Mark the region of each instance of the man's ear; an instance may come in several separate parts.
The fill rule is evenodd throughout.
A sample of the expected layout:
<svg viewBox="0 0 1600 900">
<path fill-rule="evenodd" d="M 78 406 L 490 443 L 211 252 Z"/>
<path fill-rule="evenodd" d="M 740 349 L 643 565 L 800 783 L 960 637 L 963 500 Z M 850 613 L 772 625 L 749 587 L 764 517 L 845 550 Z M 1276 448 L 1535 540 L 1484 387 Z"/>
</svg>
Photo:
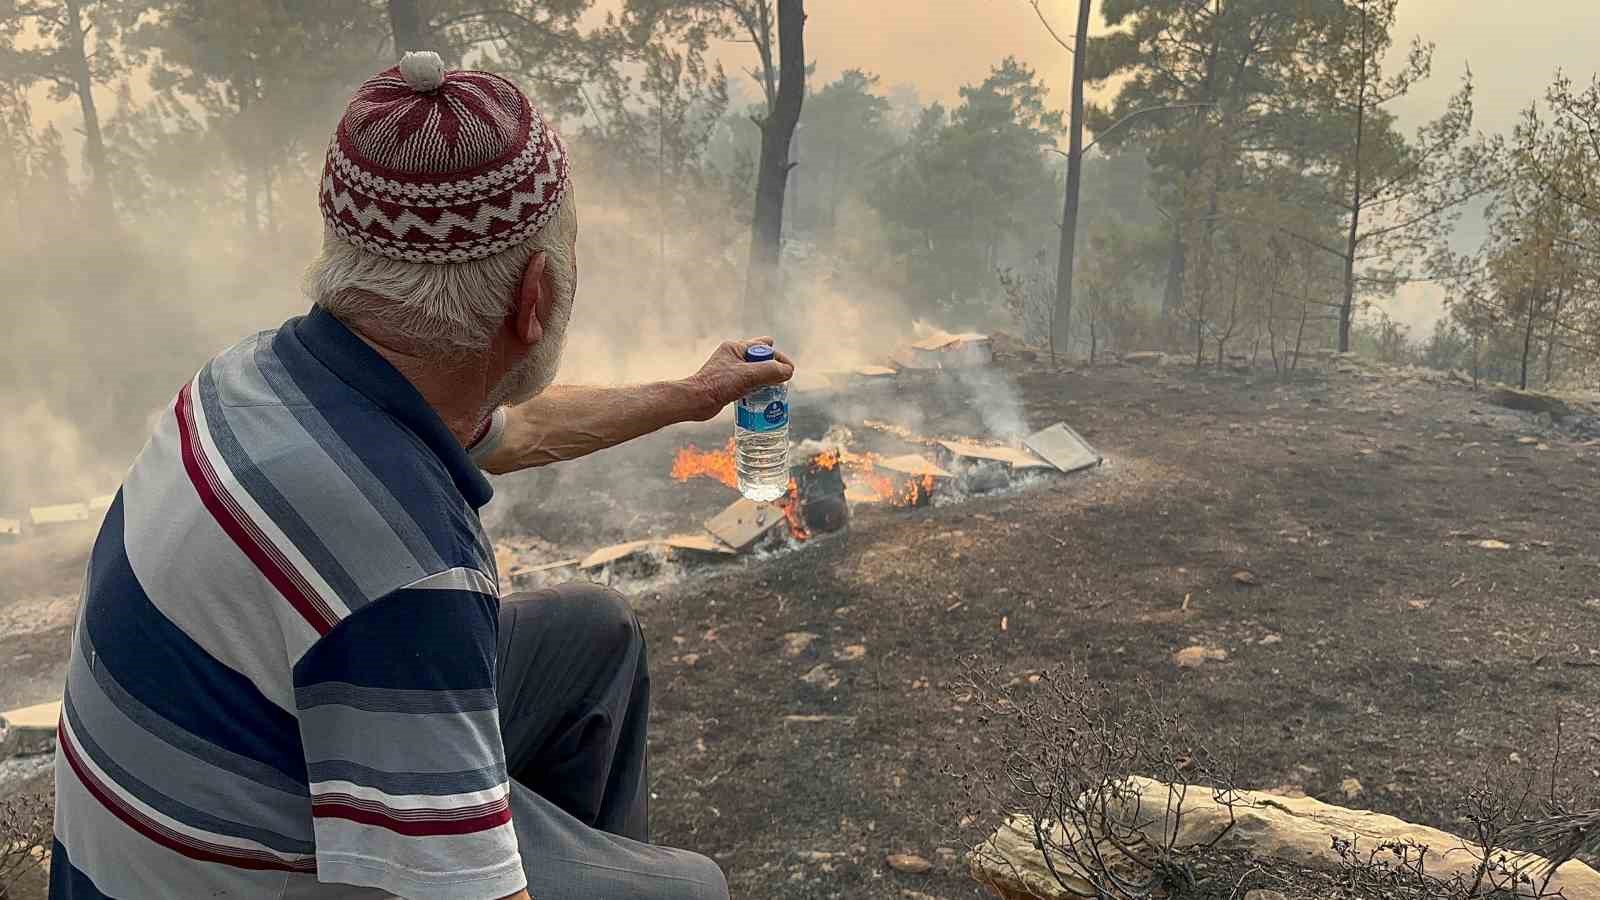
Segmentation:
<svg viewBox="0 0 1600 900">
<path fill-rule="evenodd" d="M 547 256 L 542 250 L 531 255 L 520 282 L 516 307 L 513 312 L 512 323 L 514 335 L 523 344 L 531 346 L 539 342 L 543 332 L 543 319 L 547 316 L 552 300 L 551 287 L 546 278 Z"/>
</svg>

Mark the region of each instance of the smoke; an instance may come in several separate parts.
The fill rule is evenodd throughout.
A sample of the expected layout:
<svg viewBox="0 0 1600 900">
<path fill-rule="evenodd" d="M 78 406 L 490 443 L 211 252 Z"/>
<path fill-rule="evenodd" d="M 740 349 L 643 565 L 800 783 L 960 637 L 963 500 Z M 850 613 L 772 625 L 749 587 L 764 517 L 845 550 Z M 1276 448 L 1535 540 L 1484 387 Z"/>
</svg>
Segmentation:
<svg viewBox="0 0 1600 900">
<path fill-rule="evenodd" d="M 1013 444 L 1017 443 L 1031 431 L 1024 416 L 1019 393 L 1009 377 L 999 368 L 954 369 L 957 381 L 968 394 L 989 436 Z"/>
<path fill-rule="evenodd" d="M 0 433 L 0 457 L 8 461 L 0 472 L 0 495 L 9 498 L 27 498 L 29 506 L 81 502 L 113 491 L 121 473 L 87 441 L 74 423 L 53 411 L 42 399 L 28 400 L 9 394 L 0 399 L 0 414 L 8 424 Z M 4 515 L 20 518 L 21 509 L 5 509 Z"/>
<path fill-rule="evenodd" d="M 112 492 L 148 436 L 151 421 L 207 359 L 237 341 L 308 309 L 299 278 L 322 236 L 313 171 L 282 167 L 258 228 L 248 227 L 238 175 L 207 156 L 214 149 L 198 137 L 192 146 L 168 141 L 164 170 L 197 173 L 182 184 L 182 195 L 150 191 L 137 203 L 124 199 L 115 226 L 100 219 L 87 195 L 64 180 L 44 181 L 9 210 L 0 199 L 0 268 L 21 311 L 0 343 L 0 412 L 7 420 L 0 476 L 0 516 L 17 516 L 29 506 L 76 501 Z M 741 298 L 749 237 L 744 201 L 704 201 L 691 220 L 666 223 L 650 202 L 655 187 L 595 174 L 575 152 L 580 216 L 578 289 L 559 381 L 610 386 L 684 377 L 696 371 L 722 340 L 741 338 Z M 895 350 L 914 339 L 913 310 L 882 273 L 887 243 L 869 209 L 846 203 L 825 251 L 802 233 L 786 238 L 782 317 L 766 328 L 798 364 L 797 389 L 802 405 L 823 374 L 888 363 Z M 1019 432 L 1016 396 L 1005 380 L 961 376 L 995 436 Z M 497 480 L 503 510 L 560 489 L 563 466 L 554 471 Z M 796 409 L 820 422 L 859 422 L 871 408 L 848 394 L 829 393 L 826 409 Z M 922 417 L 912 404 L 899 421 L 916 430 Z M 606 488 L 625 495 L 627 485 L 609 484 Z"/>
</svg>

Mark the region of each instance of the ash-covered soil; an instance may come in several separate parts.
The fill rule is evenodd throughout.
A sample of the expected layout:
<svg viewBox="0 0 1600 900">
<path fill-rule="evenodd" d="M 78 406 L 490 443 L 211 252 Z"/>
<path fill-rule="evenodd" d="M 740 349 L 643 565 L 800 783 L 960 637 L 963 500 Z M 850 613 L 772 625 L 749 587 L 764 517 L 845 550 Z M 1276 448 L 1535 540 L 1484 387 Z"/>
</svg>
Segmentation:
<svg viewBox="0 0 1600 900">
<path fill-rule="evenodd" d="M 1567 755 L 1593 756 L 1600 653 L 1600 514 L 1595 504 L 1600 449 L 1564 439 L 1537 418 L 1502 411 L 1458 385 L 1334 373 L 1283 386 L 1270 378 L 1117 367 L 1068 374 L 1015 370 L 1032 425 L 1067 419 L 1110 457 L 1105 470 L 1026 492 L 924 511 L 859 510 L 851 532 L 755 568 L 690 582 L 637 598 L 654 651 L 656 702 L 654 737 L 657 838 L 711 852 L 727 869 L 736 897 L 980 897 L 953 853 L 978 834 L 957 834 L 957 792 L 940 770 L 983 760 L 985 732 L 947 689 L 961 657 L 974 653 L 1019 674 L 1076 660 L 1113 684 L 1147 676 L 1181 695 L 1193 721 L 1218 744 L 1236 742 L 1248 787 L 1294 786 L 1320 798 L 1458 829 L 1455 807 L 1485 764 L 1534 759 L 1552 742 L 1552 716 L 1564 715 Z M 1223 648 L 1228 659 L 1181 670 L 1171 654 L 1194 644 Z M 929 874 L 905 875 L 884 865 L 888 853 L 915 853 L 935 863 Z M 818 635 L 791 657 L 786 634 Z M 1360 796 L 1346 801 L 1344 779 L 1360 781 Z M 1253 588 L 1233 579 L 1241 568 L 1256 575 Z"/>
<path fill-rule="evenodd" d="M 1006 362 L 1027 426 L 1068 421 L 1109 457 L 1105 468 L 1008 494 L 913 510 L 857 506 L 850 529 L 794 552 L 702 571 L 633 596 L 651 642 L 655 707 L 652 739 L 655 839 L 713 854 L 740 898 L 980 897 L 957 855 L 977 832 L 957 833 L 964 810 L 943 770 L 983 760 L 985 731 L 948 689 L 962 658 L 975 654 L 1018 675 L 1076 660 L 1112 684 L 1147 677 L 1179 694 L 1196 725 L 1216 742 L 1238 744 L 1246 787 L 1297 787 L 1314 796 L 1448 828 L 1457 827 L 1455 806 L 1484 764 L 1535 760 L 1551 744 L 1553 715 L 1563 715 L 1568 757 L 1596 749 L 1595 688 L 1600 685 L 1600 451 L 1534 416 L 1499 409 L 1464 385 L 1368 371 L 1308 373 L 1291 383 L 1256 375 L 1117 366 L 1070 371 Z M 501 480 L 496 525 L 570 551 L 692 528 L 733 498 L 710 480 L 678 485 L 665 476 L 673 450 L 691 439 L 705 448 L 726 439 L 721 425 L 676 430 L 557 470 Z M 833 396 L 815 419 L 840 424 L 875 415 L 935 437 L 983 436 L 1006 411 L 984 390 L 930 376 L 856 408 Z M 75 594 L 88 536 L 70 553 L 0 547 L 0 620 L 25 602 L 50 621 L 51 598 Z M 11 634 L 0 635 L 0 700 L 9 705 L 49 699 L 66 646 L 65 624 Z M 1179 669 L 1172 654 L 1194 644 L 1224 649 L 1227 659 Z M 928 874 L 903 874 L 884 864 L 889 853 L 915 853 L 934 863 Z M 1346 800 L 1347 778 L 1359 780 L 1360 795 Z"/>
</svg>

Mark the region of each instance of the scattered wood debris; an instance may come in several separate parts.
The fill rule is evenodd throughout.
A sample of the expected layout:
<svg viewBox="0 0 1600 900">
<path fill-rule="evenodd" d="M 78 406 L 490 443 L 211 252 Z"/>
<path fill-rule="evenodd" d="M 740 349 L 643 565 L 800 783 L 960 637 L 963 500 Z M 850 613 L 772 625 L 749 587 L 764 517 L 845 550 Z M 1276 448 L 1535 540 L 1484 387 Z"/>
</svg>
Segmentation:
<svg viewBox="0 0 1600 900">
<path fill-rule="evenodd" d="M 1105 458 L 1066 423 L 1062 422 L 1036 432 L 1024 440 L 1024 446 L 1064 473 L 1068 474 L 1100 465 Z"/>
<path fill-rule="evenodd" d="M 742 497 L 706 523 L 707 530 L 719 540 L 736 551 L 743 552 L 785 521 L 781 508 L 771 503 L 757 503 Z"/>
<path fill-rule="evenodd" d="M 29 508 L 29 522 L 36 527 L 58 525 L 86 521 L 91 517 L 88 503 L 71 503 Z"/>
<path fill-rule="evenodd" d="M 1198 645 L 1188 647 L 1176 652 L 1173 656 L 1174 663 L 1181 668 L 1197 668 L 1210 661 L 1225 661 L 1228 657 L 1227 652 L 1221 648 Z"/>
<path fill-rule="evenodd" d="M 928 476 L 945 479 L 954 478 L 953 474 L 918 454 L 907 454 L 901 456 L 875 460 L 873 466 L 904 475 L 915 477 Z"/>
<path fill-rule="evenodd" d="M 958 459 L 1004 463 L 1014 470 L 1023 470 L 1043 468 L 1052 468 L 1051 464 L 1026 450 L 1002 446 L 988 446 L 967 442 L 948 440 L 941 440 L 937 442 L 954 457 Z"/>
<path fill-rule="evenodd" d="M 593 552 L 579 563 L 579 568 L 586 571 L 602 568 L 626 559 L 639 557 L 648 553 L 657 543 L 645 540 L 643 541 L 633 541 L 602 548 Z"/>
<path fill-rule="evenodd" d="M 932 863 L 923 857 L 913 854 L 891 854 L 886 857 L 886 864 L 896 871 L 908 874 L 924 874 L 932 869 Z"/>
<path fill-rule="evenodd" d="M 672 550 L 686 552 L 692 554 L 705 554 L 722 556 L 733 555 L 737 553 L 735 549 L 707 534 L 679 534 L 667 537 L 663 543 Z"/>
</svg>

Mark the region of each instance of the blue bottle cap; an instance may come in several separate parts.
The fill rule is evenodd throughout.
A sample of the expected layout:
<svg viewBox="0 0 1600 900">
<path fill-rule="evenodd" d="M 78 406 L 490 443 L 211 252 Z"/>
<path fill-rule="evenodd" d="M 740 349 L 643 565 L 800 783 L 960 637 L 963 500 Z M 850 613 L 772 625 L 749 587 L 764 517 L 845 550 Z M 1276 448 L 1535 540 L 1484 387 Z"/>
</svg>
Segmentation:
<svg viewBox="0 0 1600 900">
<path fill-rule="evenodd" d="M 745 353 L 745 361 L 750 362 L 768 362 L 773 360 L 774 356 L 774 350 L 771 346 L 762 344 L 754 344 L 747 349 Z"/>
</svg>

